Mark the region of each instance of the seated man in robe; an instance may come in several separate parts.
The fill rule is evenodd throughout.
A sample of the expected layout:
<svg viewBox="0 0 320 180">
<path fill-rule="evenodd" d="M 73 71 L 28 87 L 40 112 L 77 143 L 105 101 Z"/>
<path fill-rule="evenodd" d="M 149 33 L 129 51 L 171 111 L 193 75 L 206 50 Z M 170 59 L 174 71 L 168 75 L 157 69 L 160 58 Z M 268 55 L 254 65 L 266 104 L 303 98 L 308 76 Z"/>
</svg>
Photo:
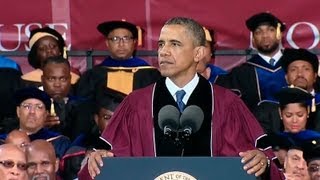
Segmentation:
<svg viewBox="0 0 320 180">
<path fill-rule="evenodd" d="M 283 53 L 281 64 L 282 68 L 285 72 L 285 76 L 288 86 L 292 85 L 295 87 L 299 87 L 306 90 L 314 96 L 312 100 L 310 111 L 308 117 L 308 122 L 306 128 L 311 130 L 320 131 L 320 121 L 317 120 L 320 115 L 320 107 L 316 108 L 320 103 L 320 95 L 315 89 L 316 80 L 318 76 L 317 72 L 318 72 L 319 61 L 317 56 L 309 51 L 305 49 L 285 49 Z M 266 133 L 277 133 L 283 131 L 282 121 L 280 117 L 278 112 L 279 104 L 278 100 L 264 100 L 259 103 L 255 110 L 255 114 L 259 122 L 264 129 Z"/>
<path fill-rule="evenodd" d="M 58 133 L 53 131 L 51 131 L 44 127 L 47 116 L 49 112 L 51 103 L 50 98 L 46 93 L 42 91 L 35 87 L 31 87 L 29 88 L 24 88 L 16 92 L 15 97 L 16 108 L 17 116 L 19 119 L 19 124 L 17 129 L 26 133 L 29 137 L 31 141 L 38 139 L 43 139 L 53 144 L 56 152 L 59 157 L 62 157 L 68 148 L 69 148 L 70 142 L 69 138 Z M 6 135 L 0 136 L 6 138 Z"/>
<path fill-rule="evenodd" d="M 77 95 L 91 99 L 96 100 L 97 90 L 103 87 L 107 87 L 114 89 L 123 93 L 128 94 L 134 90 L 144 87 L 153 83 L 160 78 L 160 72 L 154 67 L 149 65 L 146 61 L 135 56 L 136 48 L 142 40 L 142 30 L 133 24 L 125 21 L 107 21 L 109 22 L 104 22 L 98 25 L 97 29 L 105 38 L 105 43 L 110 54 L 102 63 L 89 70 L 84 73 L 77 84 L 77 89 L 76 91 Z"/>
<path fill-rule="evenodd" d="M 69 62 L 61 56 L 54 56 L 46 59 L 42 66 L 43 72 L 41 79 L 44 91 L 50 96 L 51 100 L 51 107 L 49 115 L 45 124 L 51 130 L 61 133 L 66 136 L 73 140 L 81 134 L 85 134 L 89 135 L 94 133 L 95 124 L 93 120 L 94 108 L 94 104 L 93 102 L 81 97 L 71 95 L 71 76 L 70 72 L 71 68 Z"/>
</svg>

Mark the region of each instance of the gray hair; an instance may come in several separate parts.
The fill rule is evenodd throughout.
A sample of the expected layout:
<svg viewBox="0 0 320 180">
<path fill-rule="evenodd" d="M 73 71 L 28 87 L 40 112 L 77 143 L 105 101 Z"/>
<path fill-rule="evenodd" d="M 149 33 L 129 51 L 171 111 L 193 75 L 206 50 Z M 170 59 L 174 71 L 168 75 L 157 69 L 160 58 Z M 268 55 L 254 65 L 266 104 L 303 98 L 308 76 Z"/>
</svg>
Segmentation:
<svg viewBox="0 0 320 180">
<path fill-rule="evenodd" d="M 202 26 L 197 22 L 194 20 L 190 18 L 182 17 L 175 17 L 170 19 L 163 25 L 180 25 L 184 26 L 189 34 L 193 39 L 194 45 L 197 46 L 205 46 L 206 39 L 205 38 L 205 33 Z"/>
</svg>

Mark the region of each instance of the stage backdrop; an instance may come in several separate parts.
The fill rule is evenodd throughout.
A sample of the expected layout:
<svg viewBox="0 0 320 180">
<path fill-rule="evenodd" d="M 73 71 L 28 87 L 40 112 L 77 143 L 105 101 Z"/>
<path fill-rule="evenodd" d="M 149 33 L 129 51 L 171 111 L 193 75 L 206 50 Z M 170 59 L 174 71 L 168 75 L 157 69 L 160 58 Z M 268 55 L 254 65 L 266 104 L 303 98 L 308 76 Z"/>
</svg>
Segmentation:
<svg viewBox="0 0 320 180">
<path fill-rule="evenodd" d="M 27 41 L 30 34 L 30 29 L 47 25 L 57 30 L 62 33 L 67 42 L 69 50 L 105 50 L 104 38 L 96 29 L 96 25 L 104 21 L 125 19 L 138 25 L 144 29 L 144 37 L 143 46 L 138 49 L 151 50 L 156 50 L 158 37 L 161 27 L 167 19 L 176 16 L 182 16 L 194 18 L 205 26 L 216 30 L 217 50 L 232 50 L 247 49 L 251 46 L 250 33 L 246 28 L 245 24 L 245 20 L 252 15 L 259 12 L 268 11 L 273 13 L 286 23 L 287 29 L 284 34 L 283 42 L 283 46 L 296 48 L 300 47 L 310 49 L 319 48 L 320 8 L 320 1 L 315 0 L 301 1 L 284 0 L 280 1 L 276 0 L 264 1 L 249 0 L 237 1 L 226 0 L 222 1 L 212 0 L 203 0 L 199 1 L 189 0 L 174 0 L 170 1 L 156 0 L 117 0 L 113 1 L 97 0 L 35 0 L 31 1 L 15 0 L 2 0 L 0 8 L 0 51 L 29 50 L 27 46 Z M 216 56 L 216 64 L 226 69 L 230 69 L 236 65 L 243 62 L 246 58 L 239 56 Z M 84 58 L 73 58 L 72 65 L 83 71 L 85 67 Z M 27 65 L 26 58 L 18 58 L 12 57 L 17 60 L 23 68 L 24 72 L 29 70 Z M 149 60 L 151 64 L 157 65 L 155 58 Z"/>
</svg>

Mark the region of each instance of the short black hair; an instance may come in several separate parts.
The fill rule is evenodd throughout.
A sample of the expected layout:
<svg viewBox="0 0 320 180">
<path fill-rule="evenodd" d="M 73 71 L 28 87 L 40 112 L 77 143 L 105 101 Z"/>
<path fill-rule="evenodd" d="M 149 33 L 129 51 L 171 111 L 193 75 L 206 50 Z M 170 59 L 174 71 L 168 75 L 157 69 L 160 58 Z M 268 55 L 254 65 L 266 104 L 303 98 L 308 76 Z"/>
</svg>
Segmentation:
<svg viewBox="0 0 320 180">
<path fill-rule="evenodd" d="M 71 66 L 68 60 L 64 58 L 62 57 L 64 56 L 53 56 L 51 57 L 46 58 L 44 62 L 43 63 L 41 68 L 43 69 L 49 64 L 55 63 L 56 64 L 66 64 L 70 70 Z"/>
<path fill-rule="evenodd" d="M 185 27 L 186 27 L 187 31 L 193 39 L 194 45 L 197 46 L 205 46 L 206 41 L 205 34 L 205 33 L 202 26 L 196 21 L 190 18 L 182 17 L 175 17 L 170 19 L 163 25 L 181 25 Z"/>
</svg>

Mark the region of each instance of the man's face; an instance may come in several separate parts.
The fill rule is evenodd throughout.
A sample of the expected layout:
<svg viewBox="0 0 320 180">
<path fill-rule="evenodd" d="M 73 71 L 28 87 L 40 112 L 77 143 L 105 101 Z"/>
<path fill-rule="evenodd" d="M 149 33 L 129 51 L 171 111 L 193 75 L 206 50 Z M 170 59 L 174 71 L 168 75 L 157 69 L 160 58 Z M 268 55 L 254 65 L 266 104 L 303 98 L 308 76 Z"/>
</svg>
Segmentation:
<svg viewBox="0 0 320 180">
<path fill-rule="evenodd" d="M 291 104 L 287 104 L 285 108 L 282 110 L 280 115 L 282 119 L 284 127 L 284 130 L 287 132 L 293 133 L 297 133 L 303 130 L 305 130 L 308 116 L 308 112 L 306 107 L 303 106 L 299 103 L 289 103 Z"/>
<path fill-rule="evenodd" d="M 187 78 L 192 79 L 192 77 L 196 72 L 196 66 L 199 61 L 203 58 L 203 47 L 195 47 L 193 39 L 184 26 L 180 25 L 165 25 L 161 30 L 161 31 L 158 43 L 158 60 L 160 71 L 162 76 L 168 77 L 173 81 L 180 81 Z M 199 55 L 198 51 L 202 51 Z"/>
<path fill-rule="evenodd" d="M 309 62 L 302 60 L 296 60 L 291 63 L 290 63 L 288 67 L 286 77 L 285 75 L 288 84 L 291 85 L 297 86 L 301 88 L 303 88 L 309 91 L 309 92 L 313 90 L 313 86 L 316 80 L 317 74 L 318 73 L 314 71 L 312 66 Z"/>
<path fill-rule="evenodd" d="M 48 113 L 43 102 L 37 99 L 27 99 L 21 103 L 16 109 L 19 120 L 20 129 L 21 129 L 26 132 L 30 133 L 34 133 L 43 128 L 44 124 L 46 118 Z"/>
<path fill-rule="evenodd" d="M 253 33 L 253 44 L 256 49 L 261 53 L 266 55 L 270 55 L 274 53 L 278 50 L 281 38 L 279 39 L 277 39 L 276 34 L 276 28 L 272 26 L 266 25 L 259 25 Z"/>
<path fill-rule="evenodd" d="M 288 151 L 287 156 L 286 156 L 284 164 L 285 173 L 295 178 L 303 179 L 308 176 L 307 167 L 306 162 L 303 157 L 303 153 L 301 150 L 295 149 L 291 149 L 289 150 Z"/>
<path fill-rule="evenodd" d="M 26 165 L 26 158 L 24 152 L 23 152 L 15 147 L 16 148 L 7 148 L 0 152 L 0 175 L 2 180 L 27 180 Z"/>
<path fill-rule="evenodd" d="M 36 42 L 37 44 L 37 58 L 41 63 L 41 65 L 43 61 L 49 57 L 57 56 L 62 54 L 60 51 L 58 43 L 58 41 L 54 38 L 50 36 L 46 36 L 41 38 Z"/>
<path fill-rule="evenodd" d="M 103 133 L 103 131 L 107 126 L 109 124 L 109 120 L 110 120 L 113 114 L 113 112 L 105 108 L 100 108 L 99 113 L 97 114 L 95 114 L 95 121 L 98 126 L 98 127 L 101 133 L 102 131 Z"/>
<path fill-rule="evenodd" d="M 115 29 L 108 34 L 108 36 L 106 40 L 106 44 L 110 53 L 111 53 L 111 57 L 118 60 L 124 60 L 129 58 L 133 56 L 133 53 L 135 49 L 136 41 L 133 37 L 132 33 L 128 30 L 123 28 L 117 28 L 119 29 Z"/>
<path fill-rule="evenodd" d="M 312 180 L 320 180 L 320 160 L 313 160 L 309 162 L 308 167 L 308 171 L 310 175 L 311 179 Z"/>
<path fill-rule="evenodd" d="M 67 64 L 61 63 L 50 63 L 45 66 L 43 70 L 42 82 L 44 89 L 45 92 L 51 97 L 56 100 L 61 100 L 67 96 L 70 90 L 71 86 L 71 80 L 70 69 Z"/>
<path fill-rule="evenodd" d="M 28 160 L 28 167 L 27 172 L 30 178 L 32 178 L 35 180 L 54 180 L 56 176 L 56 173 L 58 169 L 58 162 L 55 157 L 51 157 L 49 152 L 48 154 L 44 149 L 41 150 L 33 149 L 28 155 L 27 162 Z"/>
</svg>

